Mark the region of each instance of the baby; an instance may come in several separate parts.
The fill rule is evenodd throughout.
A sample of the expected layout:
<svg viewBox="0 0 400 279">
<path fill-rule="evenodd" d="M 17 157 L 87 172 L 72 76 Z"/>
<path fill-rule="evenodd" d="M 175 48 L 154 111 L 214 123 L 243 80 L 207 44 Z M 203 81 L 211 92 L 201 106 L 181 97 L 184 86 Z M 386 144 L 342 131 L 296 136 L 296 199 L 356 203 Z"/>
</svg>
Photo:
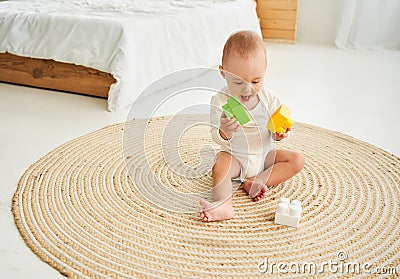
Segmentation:
<svg viewBox="0 0 400 279">
<path fill-rule="evenodd" d="M 211 130 L 213 140 L 220 145 L 222 150 L 216 156 L 212 172 L 214 202 L 200 201 L 201 207 L 200 216 L 205 222 L 230 219 L 234 217 L 234 209 L 232 205 L 232 179 L 240 179 L 243 183 L 243 188 L 255 202 L 266 196 L 267 186 L 276 185 L 287 180 L 303 169 L 304 163 L 304 156 L 298 152 L 279 149 L 275 151 L 274 142 L 288 137 L 289 132 L 272 134 L 266 127 L 269 118 L 280 105 L 279 100 L 269 92 L 263 89 L 263 85 L 267 64 L 265 44 L 258 34 L 250 31 L 239 31 L 229 37 L 223 49 L 222 63 L 219 67 L 221 75 L 227 81 L 227 87 L 212 97 L 210 110 Z M 251 121 L 241 126 L 234 118 L 228 119 L 221 108 L 230 96 L 236 96 L 247 111 Z"/>
</svg>

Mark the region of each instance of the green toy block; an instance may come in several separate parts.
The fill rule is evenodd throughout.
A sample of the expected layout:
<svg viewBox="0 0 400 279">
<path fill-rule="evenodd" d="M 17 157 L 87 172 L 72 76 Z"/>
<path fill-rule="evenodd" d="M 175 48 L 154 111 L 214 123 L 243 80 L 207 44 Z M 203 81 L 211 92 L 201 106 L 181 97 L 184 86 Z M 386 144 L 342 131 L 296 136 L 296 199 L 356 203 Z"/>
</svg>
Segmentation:
<svg viewBox="0 0 400 279">
<path fill-rule="evenodd" d="M 222 107 L 227 118 L 231 118 L 233 117 L 238 121 L 240 125 L 243 125 L 250 121 L 250 117 L 248 115 L 246 111 L 240 102 L 237 97 L 233 96 L 226 101 L 228 102 L 224 105 Z"/>
<path fill-rule="evenodd" d="M 222 106 L 223 109 L 226 116 L 226 117 L 230 119 L 234 117 L 233 113 L 228 104 L 226 104 Z"/>
</svg>

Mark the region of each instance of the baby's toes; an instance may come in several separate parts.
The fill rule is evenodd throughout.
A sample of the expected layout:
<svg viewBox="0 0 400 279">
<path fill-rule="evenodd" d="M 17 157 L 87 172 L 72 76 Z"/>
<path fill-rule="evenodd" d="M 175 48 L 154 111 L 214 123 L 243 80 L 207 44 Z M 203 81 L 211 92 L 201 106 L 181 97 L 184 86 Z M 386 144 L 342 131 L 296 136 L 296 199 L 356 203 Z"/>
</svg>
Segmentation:
<svg viewBox="0 0 400 279">
<path fill-rule="evenodd" d="M 203 221 L 208 222 L 212 221 L 211 220 L 211 216 L 210 216 L 206 214 L 205 213 L 203 220 Z"/>
<path fill-rule="evenodd" d="M 259 193 L 254 199 L 256 201 L 260 201 L 262 199 L 267 196 L 267 186 L 264 186 Z"/>
<path fill-rule="evenodd" d="M 203 221 L 207 222 L 211 221 L 211 216 L 203 209 L 201 209 L 200 212 L 200 218 L 204 220 Z"/>
<path fill-rule="evenodd" d="M 259 195 L 261 197 L 265 197 L 267 194 L 268 188 L 265 184 L 261 189 Z"/>
<path fill-rule="evenodd" d="M 258 196 L 261 198 L 263 198 L 267 196 L 267 191 L 262 191 L 260 195 Z"/>
<path fill-rule="evenodd" d="M 253 197 L 254 199 L 257 198 L 261 197 L 263 193 L 261 189 L 260 191 L 256 193 Z"/>
</svg>

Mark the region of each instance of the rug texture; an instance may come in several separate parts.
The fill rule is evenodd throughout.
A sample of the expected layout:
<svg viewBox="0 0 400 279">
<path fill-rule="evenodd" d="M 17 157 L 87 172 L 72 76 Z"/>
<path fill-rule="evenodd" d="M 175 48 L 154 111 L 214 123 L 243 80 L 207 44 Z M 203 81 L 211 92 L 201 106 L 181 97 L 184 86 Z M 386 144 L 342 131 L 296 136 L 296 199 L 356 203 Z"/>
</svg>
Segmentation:
<svg viewBox="0 0 400 279">
<path fill-rule="evenodd" d="M 260 202 L 252 202 L 237 183 L 234 195 L 235 217 L 229 221 L 206 223 L 202 222 L 198 213 L 198 199 L 203 198 L 211 200 L 211 165 L 217 146 L 211 141 L 208 125 L 185 125 L 185 129 L 172 126 L 168 116 L 149 120 L 134 120 L 129 122 L 130 132 L 138 131 L 135 135 L 127 134 L 127 123 L 109 126 L 66 143 L 52 151 L 29 167 L 22 177 L 14 197 L 12 209 L 17 227 L 28 246 L 43 260 L 67 277 L 111 278 L 232 278 L 361 277 L 398 277 L 400 273 L 400 159 L 379 148 L 345 135 L 307 124 L 295 123 L 290 140 L 277 144 L 277 148 L 301 151 L 307 160 L 304 169 L 292 179 L 269 189 L 268 196 Z M 274 212 L 281 197 L 300 200 L 304 207 L 299 229 L 274 224 Z M 207 115 L 175 116 L 176 123 L 207 123 Z M 137 152 L 134 146 L 142 144 L 143 150 Z M 147 128 L 145 134 L 139 133 L 144 124 Z"/>
</svg>

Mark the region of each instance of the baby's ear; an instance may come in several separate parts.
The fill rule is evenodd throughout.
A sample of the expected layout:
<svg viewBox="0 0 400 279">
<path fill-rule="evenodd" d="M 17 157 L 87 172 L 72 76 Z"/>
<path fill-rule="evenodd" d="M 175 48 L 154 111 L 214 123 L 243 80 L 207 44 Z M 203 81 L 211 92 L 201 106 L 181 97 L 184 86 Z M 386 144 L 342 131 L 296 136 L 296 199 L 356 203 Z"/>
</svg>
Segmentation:
<svg viewBox="0 0 400 279">
<path fill-rule="evenodd" d="M 225 71 L 223 69 L 222 65 L 219 65 L 219 68 L 221 76 L 225 79 Z"/>
</svg>

